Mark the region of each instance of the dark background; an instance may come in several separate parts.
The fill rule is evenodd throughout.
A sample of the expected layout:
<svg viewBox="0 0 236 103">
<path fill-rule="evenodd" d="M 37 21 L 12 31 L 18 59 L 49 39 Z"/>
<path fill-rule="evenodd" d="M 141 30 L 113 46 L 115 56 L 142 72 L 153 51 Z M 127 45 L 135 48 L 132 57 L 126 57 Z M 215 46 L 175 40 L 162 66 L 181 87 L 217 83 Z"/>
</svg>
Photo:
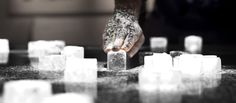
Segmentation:
<svg viewBox="0 0 236 103">
<path fill-rule="evenodd" d="M 107 20 L 112 14 L 114 6 L 114 0 L 41 0 L 0 0 L 0 38 L 5 38 L 10 39 L 11 49 L 26 49 L 28 41 L 44 39 L 45 40 L 53 40 L 57 39 L 66 41 L 67 45 L 78 45 L 101 48 L 102 46 L 102 34 Z M 199 35 L 203 37 L 204 41 L 204 46 L 207 45 L 221 46 L 225 47 L 234 48 L 236 41 L 234 36 L 235 34 L 235 8 L 233 0 L 156 0 L 142 0 L 147 1 L 145 7 L 143 4 L 141 11 L 140 23 L 144 31 L 146 38 L 146 47 L 149 43 L 149 37 L 156 36 L 164 36 L 168 37 L 170 46 L 175 45 L 182 48 L 184 37 L 188 35 Z"/>
<path fill-rule="evenodd" d="M 204 40 L 204 44 L 209 45 L 236 45 L 235 36 L 236 30 L 235 23 L 235 8 L 233 0 L 156 0 L 154 10 L 151 15 L 144 24 L 145 24 L 144 29 L 146 35 L 147 33 L 149 37 L 157 35 L 162 36 L 167 36 L 169 40 L 169 43 L 174 44 L 182 43 L 185 36 L 192 35 L 198 35 L 202 36 Z"/>
</svg>

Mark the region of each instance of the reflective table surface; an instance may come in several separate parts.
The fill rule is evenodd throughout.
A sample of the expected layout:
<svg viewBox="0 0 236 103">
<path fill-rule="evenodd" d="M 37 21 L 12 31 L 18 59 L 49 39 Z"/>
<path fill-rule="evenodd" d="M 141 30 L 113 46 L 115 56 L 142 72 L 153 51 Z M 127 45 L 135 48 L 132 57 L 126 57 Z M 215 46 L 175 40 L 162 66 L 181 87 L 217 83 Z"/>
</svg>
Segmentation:
<svg viewBox="0 0 236 103">
<path fill-rule="evenodd" d="M 0 56 L 0 90 L 1 96 L 3 93 L 3 86 L 5 82 L 15 80 L 29 79 L 40 80 L 46 80 L 52 83 L 53 91 L 54 94 L 70 92 L 87 93 L 95 98 L 95 103 L 236 103 L 236 70 L 234 70 L 236 66 L 231 66 L 223 65 L 222 70 L 217 77 L 213 79 L 211 78 L 190 79 L 182 78 L 178 74 L 175 78 L 173 83 L 166 84 L 160 83 L 154 84 L 156 88 L 151 88 L 145 87 L 145 89 L 142 89 L 142 84 L 139 83 L 138 76 L 139 71 L 144 67 L 142 65 L 125 71 L 118 72 L 108 71 L 104 66 L 105 62 L 98 62 L 98 82 L 93 84 L 67 83 L 62 80 L 63 76 L 63 71 L 54 72 L 56 71 L 41 71 L 36 69 L 32 64 L 32 59 L 27 58 L 27 53 L 24 51 L 14 51 L 7 55 L 2 53 Z M 0 97 L 0 103 L 2 103 L 2 96 Z"/>
</svg>

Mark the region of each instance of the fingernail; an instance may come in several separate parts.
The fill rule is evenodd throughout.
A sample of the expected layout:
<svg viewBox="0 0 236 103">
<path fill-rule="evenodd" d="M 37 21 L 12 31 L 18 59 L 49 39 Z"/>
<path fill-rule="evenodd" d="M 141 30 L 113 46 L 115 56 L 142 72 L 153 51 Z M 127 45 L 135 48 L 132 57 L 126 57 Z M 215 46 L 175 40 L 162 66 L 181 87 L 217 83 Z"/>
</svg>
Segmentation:
<svg viewBox="0 0 236 103">
<path fill-rule="evenodd" d="M 123 42 L 123 40 L 121 39 L 116 39 L 114 43 L 114 47 L 119 48 L 122 46 Z"/>
</svg>

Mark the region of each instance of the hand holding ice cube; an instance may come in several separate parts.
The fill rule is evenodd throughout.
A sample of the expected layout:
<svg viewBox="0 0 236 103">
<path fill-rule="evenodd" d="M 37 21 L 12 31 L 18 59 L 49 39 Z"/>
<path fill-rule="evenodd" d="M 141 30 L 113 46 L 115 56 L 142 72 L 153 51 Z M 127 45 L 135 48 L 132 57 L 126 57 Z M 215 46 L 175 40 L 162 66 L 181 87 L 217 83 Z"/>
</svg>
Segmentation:
<svg viewBox="0 0 236 103">
<path fill-rule="evenodd" d="M 141 47 L 144 42 L 144 36 L 141 28 L 138 23 L 137 17 L 132 13 L 127 11 L 120 10 L 116 10 L 113 16 L 113 17 L 110 18 L 106 26 L 103 36 L 104 47 L 104 51 L 107 52 L 116 49 L 114 50 L 119 50 L 121 49 L 127 52 L 127 54 L 131 57 L 133 57 Z"/>
</svg>

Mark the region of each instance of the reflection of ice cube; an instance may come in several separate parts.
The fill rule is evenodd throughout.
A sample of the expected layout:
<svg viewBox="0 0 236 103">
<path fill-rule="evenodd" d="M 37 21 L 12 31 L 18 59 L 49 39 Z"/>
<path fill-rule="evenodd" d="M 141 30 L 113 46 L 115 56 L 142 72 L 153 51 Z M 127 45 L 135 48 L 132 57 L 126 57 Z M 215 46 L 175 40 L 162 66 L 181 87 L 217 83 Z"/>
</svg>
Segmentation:
<svg viewBox="0 0 236 103">
<path fill-rule="evenodd" d="M 64 47 L 65 46 L 65 42 L 63 41 L 58 40 L 50 41 L 40 40 L 38 41 L 32 41 L 28 43 L 28 49 L 29 57 L 38 57 L 51 54 L 60 54 L 60 53 Z"/>
<path fill-rule="evenodd" d="M 179 64 L 180 60 L 179 58 L 181 57 L 179 56 L 175 57 L 173 59 L 173 70 L 180 71 L 181 70 L 180 67 L 180 62 Z"/>
<path fill-rule="evenodd" d="M 153 56 L 145 56 L 144 59 L 144 69 L 149 69 L 147 70 L 151 69 L 150 70 L 154 69 L 155 71 L 154 65 L 154 61 Z"/>
<path fill-rule="evenodd" d="M 7 39 L 0 39 L 0 53 L 9 53 L 10 51 L 9 44 L 9 40 Z"/>
<path fill-rule="evenodd" d="M 126 52 L 122 50 L 118 51 L 112 51 L 108 52 L 107 57 L 108 55 L 107 60 L 107 65 L 109 70 L 119 71 L 122 70 L 126 70 L 127 66 L 127 59 Z"/>
<path fill-rule="evenodd" d="M 41 101 L 47 97 L 51 96 L 52 94 L 52 89 L 51 84 L 45 81 L 35 80 L 21 80 L 19 81 L 11 81 L 4 84 L 3 102 L 4 103 L 20 103 L 18 102 L 25 103 L 41 103 Z"/>
<path fill-rule="evenodd" d="M 151 51 L 159 53 L 167 52 L 166 51 L 167 48 L 168 42 L 167 38 L 163 37 L 154 37 L 150 38 L 150 43 Z"/>
<path fill-rule="evenodd" d="M 148 91 L 141 89 L 139 89 L 139 98 L 141 102 L 142 103 L 160 103 L 160 98 L 161 100 L 160 96 L 160 92 L 157 90 Z"/>
<path fill-rule="evenodd" d="M 64 72 L 64 80 L 67 82 L 84 83 L 93 83 L 97 82 L 97 60 L 95 59 L 82 59 L 74 58 L 70 58 L 66 60 L 66 68 Z"/>
<path fill-rule="evenodd" d="M 9 53 L 0 53 L 0 64 L 7 64 L 9 59 Z"/>
<path fill-rule="evenodd" d="M 83 47 L 75 46 L 67 46 L 63 49 L 62 54 L 63 55 L 65 55 L 68 59 L 68 57 L 83 58 L 84 58 L 84 48 Z"/>
<path fill-rule="evenodd" d="M 202 37 L 193 35 L 189 36 L 186 37 L 184 43 L 185 41 L 184 45 L 185 47 L 185 51 L 191 53 L 195 54 L 200 53 L 201 53 L 202 49 L 202 41 L 203 43 Z"/>
<path fill-rule="evenodd" d="M 39 70 L 48 71 L 63 71 L 65 68 L 66 64 L 66 60 L 65 56 L 61 55 L 47 55 L 49 56 L 44 56 L 39 58 L 39 62 L 38 67 Z"/>
<path fill-rule="evenodd" d="M 70 93 L 81 93 L 86 94 L 95 98 L 97 97 L 97 83 L 66 83 L 65 86 L 65 92 Z"/>
<path fill-rule="evenodd" d="M 152 72 L 146 69 L 142 69 L 139 73 L 139 92 L 140 98 L 143 103 L 158 103 L 156 102 L 163 103 L 177 103 L 181 101 L 181 90 L 180 92 L 179 87 L 181 84 L 181 77 L 179 73 L 175 72 L 162 73 L 158 73 Z"/>
<path fill-rule="evenodd" d="M 41 103 L 94 103 L 94 102 L 93 98 L 89 96 L 84 94 L 70 93 L 65 93 L 63 94 L 57 94 L 51 97 L 49 97 L 42 101 L 44 102 Z"/>
<path fill-rule="evenodd" d="M 218 86 L 220 84 L 221 80 L 221 74 L 214 74 L 216 75 L 212 78 L 213 77 L 203 77 L 202 80 L 202 87 L 205 88 L 214 88 Z"/>
<path fill-rule="evenodd" d="M 193 79 L 185 78 L 182 80 L 182 84 L 181 88 L 184 93 L 184 94 L 191 95 L 200 95 L 202 92 L 203 91 L 202 82 L 200 79 Z"/>
</svg>

